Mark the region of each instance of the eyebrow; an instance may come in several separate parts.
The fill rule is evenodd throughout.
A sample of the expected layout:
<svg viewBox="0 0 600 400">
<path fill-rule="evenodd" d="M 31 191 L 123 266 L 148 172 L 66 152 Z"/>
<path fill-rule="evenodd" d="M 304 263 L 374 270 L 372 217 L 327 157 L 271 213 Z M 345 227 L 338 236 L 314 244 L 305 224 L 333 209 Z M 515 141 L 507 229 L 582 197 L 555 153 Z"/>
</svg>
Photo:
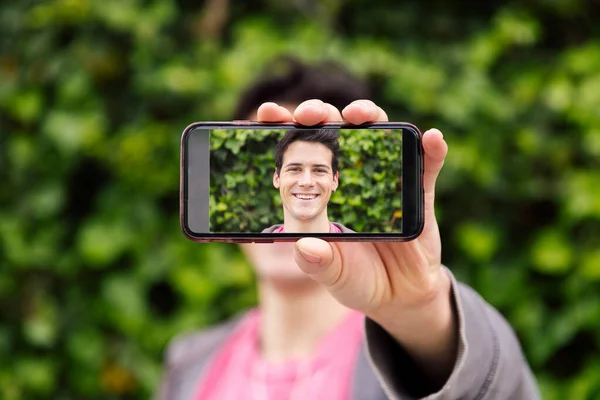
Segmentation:
<svg viewBox="0 0 600 400">
<path fill-rule="evenodd" d="M 313 164 L 312 167 L 318 167 L 330 169 L 332 168 L 329 165 L 325 164 Z M 303 166 L 303 164 L 302 163 L 294 162 L 293 163 L 289 163 L 284 166 L 284 167 L 297 166 Z"/>
</svg>

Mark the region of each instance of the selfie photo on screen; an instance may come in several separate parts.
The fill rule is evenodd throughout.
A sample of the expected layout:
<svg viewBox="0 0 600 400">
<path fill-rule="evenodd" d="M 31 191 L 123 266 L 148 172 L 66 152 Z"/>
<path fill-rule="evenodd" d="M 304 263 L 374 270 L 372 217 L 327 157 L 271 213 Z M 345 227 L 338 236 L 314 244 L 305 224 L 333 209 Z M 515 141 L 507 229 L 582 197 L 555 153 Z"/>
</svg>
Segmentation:
<svg viewBox="0 0 600 400">
<path fill-rule="evenodd" d="M 316 129 L 213 129 L 209 131 L 210 155 L 210 232 L 219 233 L 367 233 L 402 232 L 402 129 Z"/>
</svg>

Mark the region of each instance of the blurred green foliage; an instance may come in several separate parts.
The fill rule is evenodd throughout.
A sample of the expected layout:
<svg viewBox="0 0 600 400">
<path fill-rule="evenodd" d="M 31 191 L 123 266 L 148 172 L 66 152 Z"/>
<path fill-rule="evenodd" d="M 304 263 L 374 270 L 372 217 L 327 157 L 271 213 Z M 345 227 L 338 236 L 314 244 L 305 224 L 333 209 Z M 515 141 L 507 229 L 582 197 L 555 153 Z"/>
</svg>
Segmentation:
<svg viewBox="0 0 600 400">
<path fill-rule="evenodd" d="M 424 129 L 435 125 L 444 132 L 450 150 L 437 186 L 436 200 L 442 237 L 444 262 L 502 312 L 515 327 L 546 399 L 594 399 L 600 394 L 600 114 L 600 5 L 592 0 L 533 0 L 526 2 L 447 2 L 342 0 L 294 2 L 212 0 L 200 3 L 181 0 L 56 0 L 39 2 L 22 0 L 0 4 L 0 364 L 0 397 L 4 399 L 145 399 L 154 391 L 160 374 L 163 347 L 174 334 L 216 322 L 255 302 L 252 273 L 234 245 L 200 245 L 187 241 L 180 232 L 178 217 L 178 144 L 181 130 L 194 120 L 229 120 L 237 97 L 273 56 L 290 52 L 307 61 L 336 59 L 378 87 L 377 101 L 393 120 L 407 120 Z"/>
<path fill-rule="evenodd" d="M 283 207 L 279 191 L 273 187 L 273 175 L 275 171 L 275 147 L 284 135 L 286 130 L 256 129 L 225 130 L 215 129 L 210 131 L 211 164 L 210 185 L 210 232 L 260 232 L 271 225 L 283 223 Z M 342 223 L 357 232 L 389 232 L 401 230 L 402 130 L 370 130 L 340 129 L 339 134 L 340 155 L 338 159 L 339 165 L 339 188 L 332 194 L 328 207 L 329 220 Z"/>
</svg>

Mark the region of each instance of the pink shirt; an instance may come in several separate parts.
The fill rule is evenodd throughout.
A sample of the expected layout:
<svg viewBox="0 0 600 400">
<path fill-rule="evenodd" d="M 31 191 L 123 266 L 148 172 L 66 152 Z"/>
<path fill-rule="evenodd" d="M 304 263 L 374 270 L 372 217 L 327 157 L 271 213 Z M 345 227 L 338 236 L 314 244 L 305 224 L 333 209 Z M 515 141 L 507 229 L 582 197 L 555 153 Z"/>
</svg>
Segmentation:
<svg viewBox="0 0 600 400">
<path fill-rule="evenodd" d="M 261 313 L 255 309 L 248 313 L 221 349 L 217 352 L 198 385 L 193 400 L 234 400 L 255 399 L 300 400 L 313 399 L 346 400 L 351 399 L 353 372 L 363 340 L 363 314 L 353 311 L 322 340 L 313 356 L 307 360 L 292 360 L 279 364 L 272 364 L 261 358 L 258 348 L 258 329 Z"/>
<path fill-rule="evenodd" d="M 342 233 L 341 229 L 339 228 L 334 224 L 330 222 L 330 233 Z M 273 231 L 273 233 L 284 233 L 284 225 L 281 225 L 280 227 Z"/>
</svg>

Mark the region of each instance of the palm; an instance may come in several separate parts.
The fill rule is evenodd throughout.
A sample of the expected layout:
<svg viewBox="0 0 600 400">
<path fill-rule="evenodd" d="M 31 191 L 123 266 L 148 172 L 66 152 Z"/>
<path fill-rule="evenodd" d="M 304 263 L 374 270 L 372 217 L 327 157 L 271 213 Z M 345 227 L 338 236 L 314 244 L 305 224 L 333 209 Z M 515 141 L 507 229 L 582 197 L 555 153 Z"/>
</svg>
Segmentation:
<svg viewBox="0 0 600 400">
<path fill-rule="evenodd" d="M 368 314 L 374 309 L 378 309 L 386 304 L 405 305 L 420 301 L 428 296 L 435 281 L 436 272 L 440 267 L 441 250 L 440 241 L 437 225 L 435 221 L 426 221 L 426 227 L 420 237 L 410 242 L 398 243 L 379 242 L 371 243 L 336 243 L 335 247 L 339 252 L 342 263 L 339 276 L 333 280 L 330 289 L 331 293 L 343 304 L 350 308 L 356 309 Z"/>
</svg>

